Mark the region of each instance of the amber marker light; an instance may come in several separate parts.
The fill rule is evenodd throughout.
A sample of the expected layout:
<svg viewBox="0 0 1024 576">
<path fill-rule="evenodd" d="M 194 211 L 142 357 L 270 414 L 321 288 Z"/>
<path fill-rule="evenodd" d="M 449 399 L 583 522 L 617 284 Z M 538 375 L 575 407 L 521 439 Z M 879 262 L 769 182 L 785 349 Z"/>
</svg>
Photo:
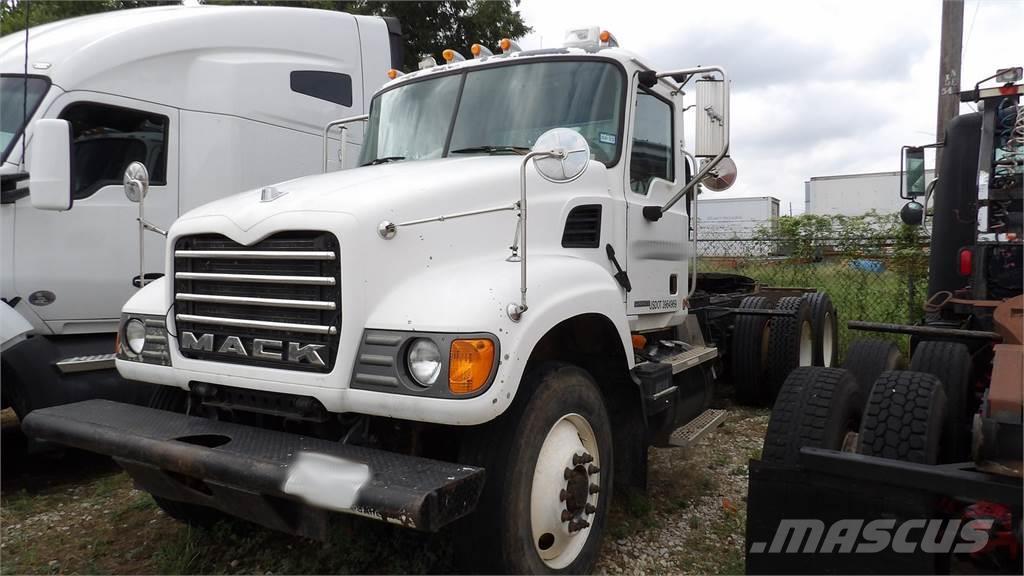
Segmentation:
<svg viewBox="0 0 1024 576">
<path fill-rule="evenodd" d="M 488 339 L 457 339 L 452 342 L 450 351 L 449 370 L 449 389 L 454 394 L 470 394 L 479 390 L 486 384 L 491 373 L 494 361 L 495 349 L 494 343 Z"/>
</svg>

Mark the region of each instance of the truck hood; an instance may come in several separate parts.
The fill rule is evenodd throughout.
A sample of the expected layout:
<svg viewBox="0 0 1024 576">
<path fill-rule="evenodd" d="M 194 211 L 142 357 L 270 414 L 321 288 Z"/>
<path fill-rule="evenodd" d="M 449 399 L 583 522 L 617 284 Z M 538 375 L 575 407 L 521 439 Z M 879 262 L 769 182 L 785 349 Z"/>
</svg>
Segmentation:
<svg viewBox="0 0 1024 576">
<path fill-rule="evenodd" d="M 336 212 L 348 214 L 360 222 L 372 217 L 375 226 L 381 218 L 399 222 L 511 204 L 519 199 L 518 178 L 522 158 L 517 155 L 500 156 L 472 156 L 401 162 L 356 168 L 333 173 L 304 177 L 268 186 L 276 190 L 276 200 L 262 201 L 262 188 L 248 191 L 206 204 L 183 215 L 178 222 L 210 217 L 226 217 L 242 230 L 247 230 L 269 217 L 288 212 Z"/>
</svg>

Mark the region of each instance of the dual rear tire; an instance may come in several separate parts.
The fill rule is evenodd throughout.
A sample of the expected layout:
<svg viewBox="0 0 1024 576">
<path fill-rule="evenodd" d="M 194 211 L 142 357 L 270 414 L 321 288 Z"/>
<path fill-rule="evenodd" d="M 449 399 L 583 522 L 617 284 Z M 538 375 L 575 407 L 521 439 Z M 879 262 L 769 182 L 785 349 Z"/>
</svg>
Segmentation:
<svg viewBox="0 0 1024 576">
<path fill-rule="evenodd" d="M 801 447 L 811 447 L 857 453 L 924 464 L 934 464 L 939 462 L 946 429 L 947 415 L 947 401 L 943 383 L 932 374 L 910 371 L 885 371 L 876 379 L 865 402 L 861 386 L 848 370 L 819 367 L 801 367 L 791 373 L 781 389 L 770 419 L 762 452 L 762 461 L 785 465 L 798 465 Z"/>
</svg>

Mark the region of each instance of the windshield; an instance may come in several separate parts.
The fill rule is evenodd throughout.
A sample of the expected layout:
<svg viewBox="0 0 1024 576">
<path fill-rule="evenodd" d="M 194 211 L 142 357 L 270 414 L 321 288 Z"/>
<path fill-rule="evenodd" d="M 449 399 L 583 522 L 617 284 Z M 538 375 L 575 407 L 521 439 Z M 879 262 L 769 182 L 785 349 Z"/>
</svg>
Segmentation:
<svg viewBox="0 0 1024 576">
<path fill-rule="evenodd" d="M 0 149 L 2 153 L 0 161 L 6 161 L 10 151 L 24 127 L 25 122 L 24 113 L 25 107 L 26 77 L 22 75 L 1 75 L 0 80 Z M 47 78 L 29 76 L 27 80 L 27 111 L 30 118 L 34 113 L 49 87 L 50 82 Z"/>
<path fill-rule="evenodd" d="M 474 69 L 409 83 L 382 93 L 372 102 L 366 140 L 362 149 L 360 164 L 377 163 L 384 161 L 426 159 L 468 153 L 520 153 L 530 148 L 539 136 L 551 128 L 566 127 L 577 130 L 589 141 L 593 158 L 610 166 L 618 160 L 623 91 L 623 73 L 611 62 L 548 60 Z"/>
</svg>

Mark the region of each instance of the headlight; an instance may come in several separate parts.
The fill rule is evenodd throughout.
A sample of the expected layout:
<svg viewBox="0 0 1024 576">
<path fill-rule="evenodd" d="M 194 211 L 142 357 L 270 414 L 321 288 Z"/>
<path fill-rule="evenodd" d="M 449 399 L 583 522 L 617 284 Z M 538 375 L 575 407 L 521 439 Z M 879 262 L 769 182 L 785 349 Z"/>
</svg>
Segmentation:
<svg viewBox="0 0 1024 576">
<path fill-rule="evenodd" d="M 121 314 L 121 328 L 118 334 L 116 350 L 116 356 L 118 360 L 170 366 L 170 358 L 167 337 L 166 322 L 163 316 L 151 315 Z"/>
<path fill-rule="evenodd" d="M 432 340 L 421 338 L 413 341 L 408 349 L 407 364 L 410 373 L 415 381 L 422 386 L 429 386 L 435 383 L 440 373 L 441 363 L 441 355 L 437 345 Z"/>
<path fill-rule="evenodd" d="M 137 355 L 141 354 L 145 345 L 146 339 L 146 327 L 142 320 L 134 318 L 127 322 L 125 326 L 125 343 L 130 351 Z"/>
</svg>

